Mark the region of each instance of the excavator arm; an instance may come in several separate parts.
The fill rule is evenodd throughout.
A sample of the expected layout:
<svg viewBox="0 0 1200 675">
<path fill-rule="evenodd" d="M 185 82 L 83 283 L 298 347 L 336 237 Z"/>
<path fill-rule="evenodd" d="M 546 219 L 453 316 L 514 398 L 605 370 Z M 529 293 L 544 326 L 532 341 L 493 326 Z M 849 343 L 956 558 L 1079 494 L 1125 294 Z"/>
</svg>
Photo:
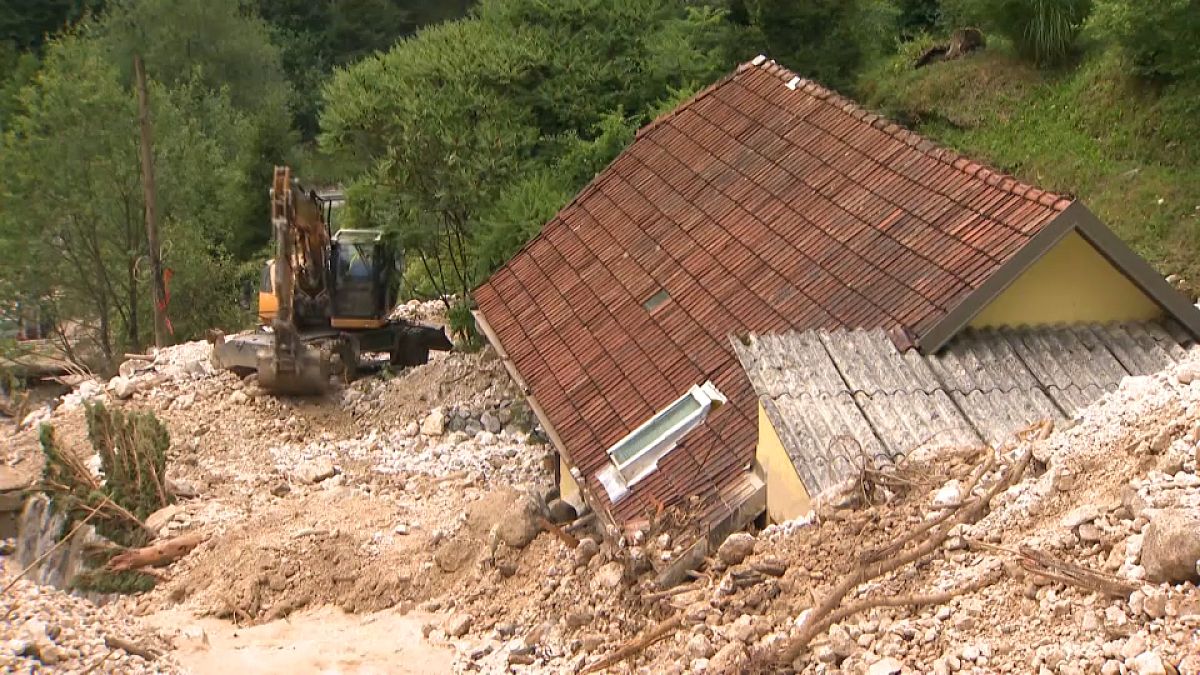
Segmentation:
<svg viewBox="0 0 1200 675">
<path fill-rule="evenodd" d="M 325 285 L 325 267 L 328 263 L 329 235 L 318 208 L 293 186 L 290 168 L 276 166 L 271 193 L 271 220 L 276 247 L 273 284 L 278 307 L 271 324 L 274 337 L 272 349 L 261 349 L 258 359 L 258 375 L 261 384 L 269 389 L 297 394 L 323 391 L 327 387 L 329 372 L 328 356 L 320 350 L 301 341 L 296 317 L 297 291 L 301 289 L 305 298 L 327 296 Z"/>
</svg>

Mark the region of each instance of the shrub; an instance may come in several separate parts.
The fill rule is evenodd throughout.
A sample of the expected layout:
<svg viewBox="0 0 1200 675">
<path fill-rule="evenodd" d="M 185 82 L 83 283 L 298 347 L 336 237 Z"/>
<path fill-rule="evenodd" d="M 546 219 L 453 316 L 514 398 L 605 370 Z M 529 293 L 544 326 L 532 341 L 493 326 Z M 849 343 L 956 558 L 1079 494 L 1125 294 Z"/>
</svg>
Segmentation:
<svg viewBox="0 0 1200 675">
<path fill-rule="evenodd" d="M 1063 63 L 1072 53 L 1081 30 L 1093 10 L 1093 0 L 949 0 L 944 6 L 944 19 L 954 28 L 976 24 L 1007 37 L 1022 56 L 1040 65 L 1054 65 Z"/>
<path fill-rule="evenodd" d="M 1200 41 L 1200 0 L 1099 0 L 1093 23 L 1099 36 L 1117 45 L 1126 57 L 1133 74 L 1151 80 L 1200 79 L 1200 51 L 1196 46 Z"/>
</svg>

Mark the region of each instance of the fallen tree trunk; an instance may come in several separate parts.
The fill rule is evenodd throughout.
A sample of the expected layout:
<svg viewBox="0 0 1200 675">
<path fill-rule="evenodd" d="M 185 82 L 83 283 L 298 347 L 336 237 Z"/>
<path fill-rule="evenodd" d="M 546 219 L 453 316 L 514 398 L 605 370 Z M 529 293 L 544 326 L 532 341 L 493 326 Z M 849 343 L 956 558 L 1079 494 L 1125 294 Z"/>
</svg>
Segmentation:
<svg viewBox="0 0 1200 675">
<path fill-rule="evenodd" d="M 193 533 L 156 543 L 146 547 L 128 550 L 113 557 L 107 565 L 107 570 L 115 572 L 135 570 L 145 567 L 152 567 L 168 564 L 184 556 L 204 541 L 204 536 Z"/>
</svg>

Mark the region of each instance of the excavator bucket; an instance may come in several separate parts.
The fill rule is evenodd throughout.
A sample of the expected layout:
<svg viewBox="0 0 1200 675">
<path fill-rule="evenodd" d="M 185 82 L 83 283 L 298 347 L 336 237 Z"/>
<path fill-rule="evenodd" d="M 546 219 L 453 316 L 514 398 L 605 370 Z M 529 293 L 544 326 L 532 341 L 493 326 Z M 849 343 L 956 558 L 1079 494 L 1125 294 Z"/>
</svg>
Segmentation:
<svg viewBox="0 0 1200 675">
<path fill-rule="evenodd" d="M 257 367 L 258 383 L 265 389 L 278 394 L 302 396 L 323 394 L 329 389 L 330 367 L 329 360 L 322 350 L 311 347 L 304 347 L 290 363 L 282 363 L 276 359 L 274 351 L 259 351 Z"/>
</svg>

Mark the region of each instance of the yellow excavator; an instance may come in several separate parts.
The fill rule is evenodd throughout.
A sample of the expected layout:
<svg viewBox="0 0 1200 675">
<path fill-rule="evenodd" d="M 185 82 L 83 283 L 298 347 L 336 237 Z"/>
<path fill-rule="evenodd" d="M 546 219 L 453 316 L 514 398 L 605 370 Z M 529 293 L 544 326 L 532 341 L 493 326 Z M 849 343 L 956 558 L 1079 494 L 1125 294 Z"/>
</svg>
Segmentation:
<svg viewBox="0 0 1200 675">
<path fill-rule="evenodd" d="M 333 374 L 352 379 L 357 373 L 363 352 L 387 352 L 392 366 L 403 367 L 426 363 L 430 350 L 449 351 L 453 345 L 442 329 L 390 318 L 395 302 L 393 279 L 400 259 L 379 230 L 343 229 L 331 233 L 330 221 L 342 197 L 303 191 L 293 179 L 289 167 L 276 167 L 271 192 L 271 226 L 277 255 L 263 267 L 258 296 L 259 330 L 227 339 L 215 334 L 213 358 L 217 365 L 246 375 L 256 371 L 259 385 L 272 392 L 297 395 L 324 393 Z"/>
</svg>

